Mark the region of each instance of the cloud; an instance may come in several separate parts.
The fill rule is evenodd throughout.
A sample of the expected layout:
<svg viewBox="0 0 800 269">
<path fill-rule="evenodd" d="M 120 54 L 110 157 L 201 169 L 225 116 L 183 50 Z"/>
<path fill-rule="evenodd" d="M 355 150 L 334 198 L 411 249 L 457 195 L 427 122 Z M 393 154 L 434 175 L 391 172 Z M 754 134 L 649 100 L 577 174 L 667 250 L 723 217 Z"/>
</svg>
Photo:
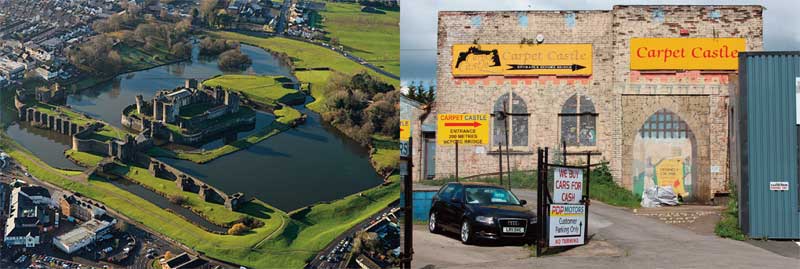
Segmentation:
<svg viewBox="0 0 800 269">
<path fill-rule="evenodd" d="M 742 1 L 698 0 L 670 1 L 598 0 L 552 1 L 532 0 L 496 0 L 492 1 L 480 0 L 401 0 L 401 78 L 403 85 L 413 81 L 430 81 L 435 80 L 436 72 L 436 45 L 437 15 L 439 10 L 591 10 L 602 9 L 609 10 L 615 5 L 622 5 L 645 4 L 651 5 L 666 4 L 691 4 L 695 5 L 744 4 L 751 5 L 756 4 L 765 6 L 764 17 L 764 50 L 800 50 L 800 17 L 797 13 L 800 3 L 794 0 Z"/>
</svg>

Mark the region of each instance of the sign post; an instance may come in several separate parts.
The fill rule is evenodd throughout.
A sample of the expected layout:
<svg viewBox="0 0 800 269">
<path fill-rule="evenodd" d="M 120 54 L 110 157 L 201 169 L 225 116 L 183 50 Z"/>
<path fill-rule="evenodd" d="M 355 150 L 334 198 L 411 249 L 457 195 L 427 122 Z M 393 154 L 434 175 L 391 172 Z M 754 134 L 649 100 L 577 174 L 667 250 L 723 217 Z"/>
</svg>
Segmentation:
<svg viewBox="0 0 800 269">
<path fill-rule="evenodd" d="M 588 210 L 590 203 L 590 193 L 589 189 L 591 177 L 591 152 L 586 152 L 586 165 L 577 166 L 565 164 L 549 164 L 548 159 L 548 150 L 539 148 L 537 154 L 538 185 L 537 194 L 538 203 L 537 210 L 540 230 L 537 247 L 537 256 L 541 255 L 544 248 L 565 246 L 584 245 L 588 240 Z M 549 167 L 553 167 L 553 192 L 551 197 L 547 181 L 549 177 Z M 567 155 L 566 151 L 561 154 Z"/>
<path fill-rule="evenodd" d="M 411 268 L 411 262 L 413 255 L 413 207 L 412 203 L 413 197 L 412 184 L 412 177 L 411 172 L 413 167 L 411 146 L 412 144 L 410 120 L 401 120 L 400 137 L 400 155 L 401 159 L 399 165 L 401 178 L 403 179 L 403 192 L 404 198 L 403 208 L 404 216 L 403 220 L 404 240 L 404 244 L 401 268 Z"/>
<path fill-rule="evenodd" d="M 455 175 L 457 182 L 459 177 L 459 160 L 458 156 L 459 152 L 459 145 L 484 145 L 488 144 L 489 130 L 489 114 L 439 114 L 437 118 L 437 145 L 455 145 Z"/>
</svg>

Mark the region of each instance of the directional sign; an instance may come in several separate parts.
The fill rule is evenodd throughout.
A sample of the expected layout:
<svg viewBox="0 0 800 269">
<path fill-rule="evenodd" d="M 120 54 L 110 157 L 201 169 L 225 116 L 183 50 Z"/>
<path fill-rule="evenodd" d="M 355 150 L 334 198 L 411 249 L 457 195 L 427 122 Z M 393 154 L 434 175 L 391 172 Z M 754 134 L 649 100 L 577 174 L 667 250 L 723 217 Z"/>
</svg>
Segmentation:
<svg viewBox="0 0 800 269">
<path fill-rule="evenodd" d="M 402 141 L 408 141 L 411 135 L 411 129 L 410 120 L 400 120 L 400 138 L 398 138 Z"/>
<path fill-rule="evenodd" d="M 592 44 L 457 44 L 452 46 L 452 73 L 454 77 L 486 76 L 491 75 L 514 76 L 549 75 L 566 75 L 587 76 L 592 74 Z"/>
<path fill-rule="evenodd" d="M 583 170 L 581 169 L 559 167 L 554 170 L 554 188 L 553 203 L 558 203 L 575 204 L 579 203 L 582 197 L 583 191 L 582 185 L 583 181 Z"/>
<path fill-rule="evenodd" d="M 442 145 L 453 145 L 457 143 L 460 145 L 486 145 L 489 141 L 489 114 L 439 114 L 437 120 L 438 129 L 437 130 L 437 144 Z"/>
<path fill-rule="evenodd" d="M 586 229 L 584 222 L 585 218 L 585 205 L 555 204 L 551 204 L 549 208 L 549 247 L 561 246 L 582 245 L 584 244 L 584 233 Z"/>
</svg>

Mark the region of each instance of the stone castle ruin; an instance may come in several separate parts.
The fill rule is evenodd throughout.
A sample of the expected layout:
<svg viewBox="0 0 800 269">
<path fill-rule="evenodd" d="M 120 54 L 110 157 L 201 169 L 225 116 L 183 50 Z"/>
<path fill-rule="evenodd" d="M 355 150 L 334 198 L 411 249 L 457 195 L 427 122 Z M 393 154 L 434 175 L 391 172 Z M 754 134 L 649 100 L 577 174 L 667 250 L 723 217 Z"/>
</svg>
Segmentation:
<svg viewBox="0 0 800 269">
<path fill-rule="evenodd" d="M 189 144 L 199 142 L 213 135 L 218 134 L 239 126 L 255 123 L 255 116 L 233 117 L 229 120 L 223 121 L 213 121 L 219 118 L 236 114 L 241 111 L 239 95 L 235 92 L 218 87 L 208 87 L 199 85 L 196 79 L 188 79 L 184 86 L 169 90 L 158 91 L 151 100 L 147 101 L 140 95 L 136 96 L 135 103 L 125 108 L 121 120 L 123 125 L 140 132 L 149 129 L 150 136 L 163 138 L 171 142 Z M 180 128 L 180 132 L 173 131 Z"/>
</svg>

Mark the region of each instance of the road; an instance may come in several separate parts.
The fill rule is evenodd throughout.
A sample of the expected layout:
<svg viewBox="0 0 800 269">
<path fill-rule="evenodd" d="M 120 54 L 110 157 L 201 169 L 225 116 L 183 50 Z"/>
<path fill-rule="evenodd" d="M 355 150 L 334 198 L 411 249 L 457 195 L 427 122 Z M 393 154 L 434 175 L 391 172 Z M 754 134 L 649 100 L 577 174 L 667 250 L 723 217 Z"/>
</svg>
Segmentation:
<svg viewBox="0 0 800 269">
<path fill-rule="evenodd" d="M 399 201 L 396 201 L 379 212 L 370 216 L 370 217 L 339 235 L 328 245 L 324 248 L 307 264 L 305 268 L 338 268 L 338 264 L 331 264 L 319 258 L 322 256 L 327 255 L 337 246 L 339 242 L 348 237 L 355 238 L 355 233 L 369 226 L 370 222 L 377 217 L 388 212 L 399 205 Z"/>
<path fill-rule="evenodd" d="M 800 259 L 786 257 L 744 242 L 720 238 L 712 235 L 702 235 L 686 229 L 665 223 L 653 218 L 635 215 L 628 209 L 614 207 L 594 201 L 589 210 L 589 234 L 592 238 L 589 245 L 572 249 L 540 258 L 529 257 L 530 252 L 519 246 L 495 247 L 461 245 L 455 236 L 451 237 L 429 234 L 424 226 L 414 227 L 414 252 L 413 268 L 420 268 L 430 265 L 436 268 L 639 268 L 794 268 L 800 267 Z M 513 190 L 515 194 L 535 204 L 535 191 Z"/>
</svg>

